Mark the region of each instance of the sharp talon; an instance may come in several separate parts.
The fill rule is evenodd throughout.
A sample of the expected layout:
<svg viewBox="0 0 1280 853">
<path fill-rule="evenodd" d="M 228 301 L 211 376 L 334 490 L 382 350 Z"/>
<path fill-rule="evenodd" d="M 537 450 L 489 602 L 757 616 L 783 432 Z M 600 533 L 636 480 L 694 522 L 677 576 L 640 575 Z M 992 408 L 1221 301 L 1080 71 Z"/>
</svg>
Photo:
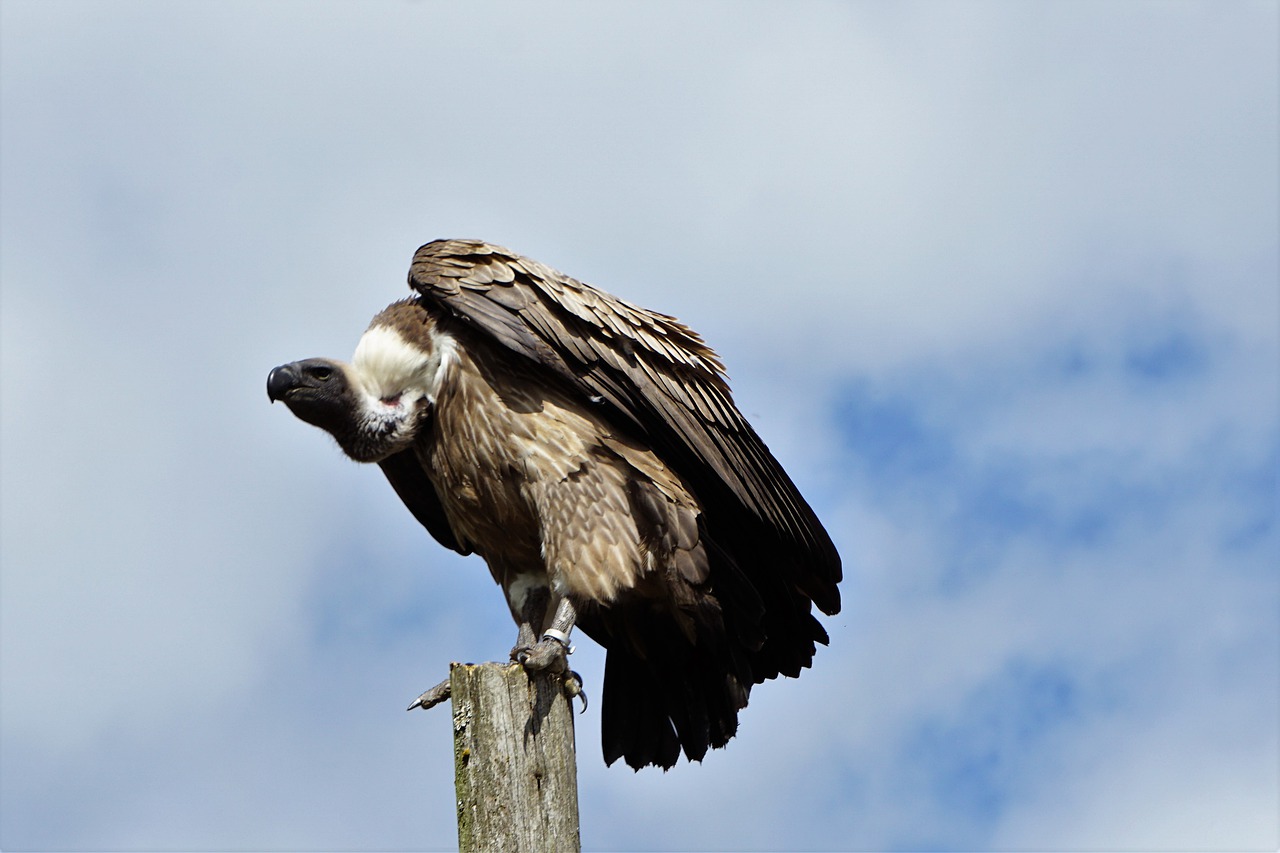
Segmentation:
<svg viewBox="0 0 1280 853">
<path fill-rule="evenodd" d="M 588 705 L 588 699 L 584 689 L 582 678 L 575 671 L 569 670 L 565 674 L 563 685 L 566 693 L 569 697 L 571 704 L 573 698 L 578 696 L 582 701 L 582 707 L 579 713 L 581 714 L 586 712 Z"/>
</svg>

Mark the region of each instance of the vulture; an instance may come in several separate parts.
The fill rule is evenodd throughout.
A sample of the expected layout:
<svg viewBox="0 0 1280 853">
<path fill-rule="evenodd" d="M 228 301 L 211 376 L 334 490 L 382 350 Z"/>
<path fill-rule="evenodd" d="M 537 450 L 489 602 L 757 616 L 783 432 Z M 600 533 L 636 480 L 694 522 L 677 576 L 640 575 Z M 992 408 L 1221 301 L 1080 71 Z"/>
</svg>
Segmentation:
<svg viewBox="0 0 1280 853">
<path fill-rule="evenodd" d="M 503 592 L 519 631 L 511 659 L 576 680 L 564 663 L 575 626 L 605 649 L 601 727 L 605 762 L 671 768 L 682 754 L 695 762 L 732 739 L 753 685 L 807 668 L 828 636 L 814 612 L 838 613 L 842 560 L 815 513 L 734 403 L 720 359 L 698 334 L 673 317 L 642 308 L 499 246 L 472 240 L 438 240 L 418 248 L 407 276 L 412 294 L 375 315 L 349 363 L 315 357 L 273 368 L 267 382 L 269 400 L 282 401 L 295 416 L 330 433 L 348 458 L 378 465 L 410 512 L 440 544 L 458 553 L 481 555 Z"/>
</svg>

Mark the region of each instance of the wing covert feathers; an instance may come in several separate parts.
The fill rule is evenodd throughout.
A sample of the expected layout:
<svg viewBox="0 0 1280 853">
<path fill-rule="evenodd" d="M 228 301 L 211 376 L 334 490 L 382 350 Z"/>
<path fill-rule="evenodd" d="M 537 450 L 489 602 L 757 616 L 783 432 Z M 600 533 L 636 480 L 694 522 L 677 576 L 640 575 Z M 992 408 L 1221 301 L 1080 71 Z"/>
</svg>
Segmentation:
<svg viewBox="0 0 1280 853">
<path fill-rule="evenodd" d="M 720 359 L 698 334 L 673 317 L 644 309 L 501 247 L 472 240 L 442 240 L 423 245 L 414 256 L 409 275 L 409 285 L 423 297 L 465 321 L 514 352 L 536 362 L 589 397 L 611 407 L 630 428 L 651 443 L 693 482 L 704 502 L 731 499 L 774 530 L 797 553 L 791 579 L 827 614 L 839 610 L 840 561 L 831 540 L 795 486 L 733 403 Z"/>
</svg>

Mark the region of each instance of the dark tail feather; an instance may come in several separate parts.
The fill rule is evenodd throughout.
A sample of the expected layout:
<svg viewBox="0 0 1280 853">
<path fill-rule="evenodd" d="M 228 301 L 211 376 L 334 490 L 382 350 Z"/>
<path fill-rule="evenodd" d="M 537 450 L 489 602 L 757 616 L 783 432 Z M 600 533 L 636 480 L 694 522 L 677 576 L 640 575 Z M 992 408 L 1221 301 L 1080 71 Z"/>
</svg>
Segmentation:
<svg viewBox="0 0 1280 853">
<path fill-rule="evenodd" d="M 606 659 L 602 703 L 602 744 L 606 765 L 610 765 L 619 758 L 625 758 L 627 764 L 636 770 L 651 765 L 668 769 L 676 763 L 680 754 L 680 742 L 667 714 L 662 688 L 654 680 L 643 662 L 621 650 L 609 650 Z"/>
<path fill-rule="evenodd" d="M 668 769 L 676 763 L 682 750 L 690 760 L 701 761 L 708 749 L 723 747 L 737 731 L 739 710 L 746 706 L 750 685 L 733 673 L 744 670 L 745 662 L 727 645 L 723 627 L 699 621 L 696 642 L 691 643 L 671 621 L 654 619 L 639 626 L 646 646 L 642 657 L 614 636 L 607 652 L 602 701 L 602 735 L 604 755 L 607 765 L 622 757 L 633 770 L 652 765 Z"/>
</svg>

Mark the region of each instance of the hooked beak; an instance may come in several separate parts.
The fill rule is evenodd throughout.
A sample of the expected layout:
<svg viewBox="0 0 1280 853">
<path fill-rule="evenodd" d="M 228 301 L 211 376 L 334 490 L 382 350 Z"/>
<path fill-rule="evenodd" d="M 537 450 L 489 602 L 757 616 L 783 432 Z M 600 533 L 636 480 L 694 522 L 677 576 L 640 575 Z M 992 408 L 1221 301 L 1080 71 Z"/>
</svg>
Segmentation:
<svg viewBox="0 0 1280 853">
<path fill-rule="evenodd" d="M 269 400 L 273 403 L 284 399 L 288 393 L 299 384 L 300 376 L 293 363 L 276 367 L 270 371 L 267 381 L 267 391 Z"/>
</svg>

